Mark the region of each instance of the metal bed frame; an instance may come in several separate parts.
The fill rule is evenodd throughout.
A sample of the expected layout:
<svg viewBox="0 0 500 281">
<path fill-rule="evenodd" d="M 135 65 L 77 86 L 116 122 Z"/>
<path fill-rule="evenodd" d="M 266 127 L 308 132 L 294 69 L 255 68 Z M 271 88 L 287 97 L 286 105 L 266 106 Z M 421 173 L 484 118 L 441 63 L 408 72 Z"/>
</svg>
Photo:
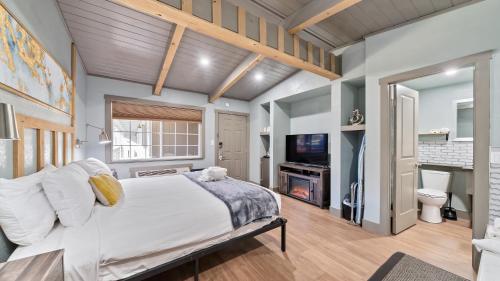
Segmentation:
<svg viewBox="0 0 500 281">
<path fill-rule="evenodd" d="M 205 256 L 215 252 L 229 247 L 241 241 L 248 239 L 277 228 L 281 226 L 281 251 L 286 252 L 286 227 L 287 219 L 280 217 L 278 217 L 270 223 L 256 230 L 209 247 L 204 249 L 199 250 L 187 255 L 163 264 L 126 278 L 121 280 L 134 281 L 140 281 L 152 277 L 189 262 L 194 262 L 194 280 L 199 281 L 199 260 Z"/>
</svg>

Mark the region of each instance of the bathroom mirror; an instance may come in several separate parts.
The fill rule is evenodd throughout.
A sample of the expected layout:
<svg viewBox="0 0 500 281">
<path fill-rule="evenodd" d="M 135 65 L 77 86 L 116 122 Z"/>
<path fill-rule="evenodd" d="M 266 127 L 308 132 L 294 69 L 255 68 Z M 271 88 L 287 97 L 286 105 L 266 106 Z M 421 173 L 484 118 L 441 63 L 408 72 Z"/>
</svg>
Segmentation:
<svg viewBox="0 0 500 281">
<path fill-rule="evenodd" d="M 455 141 L 473 141 L 473 118 L 474 114 L 473 109 L 473 99 L 471 98 L 469 99 L 463 99 L 455 101 L 456 115 L 456 136 Z"/>
</svg>

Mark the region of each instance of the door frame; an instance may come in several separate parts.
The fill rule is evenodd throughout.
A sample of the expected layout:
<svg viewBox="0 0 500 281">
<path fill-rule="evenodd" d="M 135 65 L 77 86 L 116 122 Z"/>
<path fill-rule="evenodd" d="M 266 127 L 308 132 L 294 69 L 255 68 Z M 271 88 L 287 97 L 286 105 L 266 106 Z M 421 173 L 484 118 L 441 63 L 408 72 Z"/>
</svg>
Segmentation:
<svg viewBox="0 0 500 281">
<path fill-rule="evenodd" d="M 219 110 L 215 109 L 215 140 L 214 147 L 215 145 L 214 154 L 214 161 L 216 165 L 218 162 L 218 155 L 219 145 L 218 147 L 219 140 L 219 136 L 218 132 L 219 128 L 219 115 L 222 114 L 227 114 L 231 115 L 244 116 L 246 119 L 247 133 L 246 131 L 247 139 L 247 144 L 246 163 L 247 161 L 246 170 L 246 176 L 245 180 L 247 181 L 249 179 L 250 155 L 250 141 L 249 143 L 250 135 L 250 114 L 248 113 L 237 112 L 233 111 Z"/>
<path fill-rule="evenodd" d="M 389 85 L 409 80 L 440 73 L 452 68 L 474 67 L 474 151 L 474 186 L 472 219 L 473 225 L 472 230 L 474 238 L 483 238 L 489 218 L 489 158 L 490 136 L 490 83 L 492 51 L 488 51 L 472 55 L 386 77 L 379 80 L 381 98 L 380 109 L 380 151 L 381 155 L 380 162 L 381 171 L 380 180 L 380 233 L 391 235 L 391 212 L 390 208 L 391 198 L 390 188 L 392 166 L 390 136 L 391 129 Z M 476 261 L 476 254 L 473 259 Z"/>
</svg>

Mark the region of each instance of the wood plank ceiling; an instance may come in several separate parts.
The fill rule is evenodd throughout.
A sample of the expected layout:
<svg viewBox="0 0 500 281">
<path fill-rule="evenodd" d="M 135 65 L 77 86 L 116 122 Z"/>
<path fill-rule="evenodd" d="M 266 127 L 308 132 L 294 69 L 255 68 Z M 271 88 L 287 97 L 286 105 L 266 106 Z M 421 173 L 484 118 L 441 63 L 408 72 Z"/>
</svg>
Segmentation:
<svg viewBox="0 0 500 281">
<path fill-rule="evenodd" d="M 323 29 L 330 30 L 335 39 L 334 40 L 335 47 L 345 46 L 364 39 L 365 37 L 406 23 L 410 23 L 427 16 L 445 11 L 451 8 L 473 2 L 473 0 L 365 0 L 337 14 L 318 24 Z"/>
<path fill-rule="evenodd" d="M 88 73 L 93 75 L 120 79 L 153 85 L 156 83 L 166 50 L 173 33 L 173 24 L 154 18 L 110 2 L 101 0 L 58 0 L 63 16 L 77 46 Z M 248 56 L 250 52 L 186 29 L 182 38 L 165 83 L 165 87 L 207 94 L 213 93 L 229 74 Z M 278 83 L 298 70 L 295 68 L 267 59 L 258 68 L 260 73 L 266 74 L 266 79 L 258 87 L 242 80 L 233 87 L 239 91 L 232 91 L 226 96 L 244 100 L 249 100 Z M 208 66 L 201 67 L 199 62 L 203 58 L 207 58 L 210 62 Z"/>
<path fill-rule="evenodd" d="M 351 44 L 361 40 L 370 35 L 376 33 L 438 13 L 454 8 L 473 3 L 478 1 L 472 0 L 364 0 L 359 3 L 323 21 L 316 24 L 314 28 L 307 29 L 306 32 L 310 33 L 336 48 Z M 278 18 L 285 21 L 299 11 L 315 0 L 249 0 L 253 3 L 271 12 Z M 233 0 L 240 2 L 244 5 L 243 1 Z"/>
<path fill-rule="evenodd" d="M 76 44 L 87 71 L 90 74 L 128 80 L 152 85 L 156 82 L 172 29 L 172 24 L 162 21 L 102 0 L 59 0 L 59 4 L 67 25 Z"/>
<path fill-rule="evenodd" d="M 58 0 L 62 13 L 89 74 L 155 85 L 157 81 L 175 26 L 170 23 L 116 4 L 106 0 Z M 474 0 L 365 0 L 299 33 L 302 38 L 314 37 L 324 49 L 340 47 L 361 40 L 368 35 L 384 30 L 462 5 L 474 2 Z M 181 40 L 164 84 L 165 87 L 208 94 L 212 94 L 244 59 L 249 56 L 250 52 L 193 31 L 186 28 Z M 238 24 L 226 20 L 225 14 L 229 12 L 234 14 L 237 5 L 261 17 L 266 16 L 267 28 L 277 28 L 274 23 L 286 23 L 315 0 L 222 0 L 222 26 L 237 33 Z M 245 100 L 251 100 L 299 70 L 266 57 L 228 90 L 224 96 Z M 198 4 L 206 0 L 193 0 L 193 15 L 211 21 L 212 13 L 211 9 L 200 9 Z M 300 58 L 307 60 L 307 42 L 300 40 Z M 180 10 L 181 0 L 160 0 Z M 260 19 L 247 13 L 247 25 L 257 23 Z M 319 48 L 314 47 L 314 64 L 319 66 Z M 293 51 L 290 39 L 285 39 L 285 52 Z M 201 58 L 207 58 L 210 62 L 208 66 L 200 67 Z M 261 75 L 265 78 L 256 82 L 256 75 Z M 255 40 L 259 40 L 257 35 L 247 34 L 250 38 L 256 36 Z"/>
</svg>

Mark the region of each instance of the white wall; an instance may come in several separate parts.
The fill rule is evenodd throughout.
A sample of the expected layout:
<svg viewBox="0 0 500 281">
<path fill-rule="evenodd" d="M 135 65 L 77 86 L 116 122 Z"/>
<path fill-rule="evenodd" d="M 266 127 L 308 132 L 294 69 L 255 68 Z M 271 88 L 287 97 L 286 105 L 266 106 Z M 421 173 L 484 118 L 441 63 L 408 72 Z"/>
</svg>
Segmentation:
<svg viewBox="0 0 500 281">
<path fill-rule="evenodd" d="M 366 73 L 367 117 L 366 193 L 365 219 L 371 222 L 378 223 L 380 222 L 380 162 L 380 100 L 379 79 L 390 75 L 489 50 L 497 50 L 500 46 L 500 36 L 491 36 L 500 30 L 500 22 L 497 14 L 500 9 L 500 0 L 487 0 L 406 26 L 370 37 L 366 38 Z M 492 120 L 492 132 L 494 143 L 498 143 L 496 139 L 499 134 L 496 121 Z M 499 89 L 494 87 L 499 84 L 500 76 L 493 77 L 493 91 L 497 96 Z M 498 104 L 498 97 L 493 99 L 496 106 L 492 105 L 493 111 L 493 116 L 497 116 Z M 498 62 L 499 58 L 497 53 L 494 58 L 494 71 L 498 73 Z"/>
<path fill-rule="evenodd" d="M 208 96 L 203 94 L 169 89 L 163 89 L 161 96 L 152 96 L 152 86 L 129 82 L 92 76 L 88 76 L 87 83 L 87 119 L 90 124 L 100 127 L 105 127 L 105 114 L 104 95 L 111 95 L 138 98 L 166 102 L 174 104 L 204 107 L 205 111 L 204 121 L 205 125 L 205 148 L 204 159 L 198 160 L 172 161 L 152 161 L 150 162 L 110 164 L 111 167 L 116 169 L 120 178 L 124 178 L 129 177 L 129 168 L 132 167 L 153 165 L 170 165 L 182 163 L 192 163 L 195 168 L 204 168 L 215 164 L 215 147 L 213 143 L 215 138 L 215 109 L 247 113 L 250 113 L 249 102 L 222 98 L 218 100 L 213 104 L 208 102 Z M 95 157 L 102 160 L 105 160 L 105 147 L 97 142 L 98 133 L 93 129 L 89 129 L 88 136 L 89 143 L 86 144 L 87 152 L 87 157 Z"/>
<path fill-rule="evenodd" d="M 55 0 L 4 0 L 3 3 L 7 8 L 22 24 L 22 25 L 34 35 L 53 58 L 60 63 L 65 70 L 70 74 L 71 66 L 71 44 L 72 40 L 66 26 L 58 6 Z M 37 105 L 4 90 L 0 90 L 0 102 L 9 103 L 14 105 L 16 112 L 45 119 L 54 122 L 69 124 L 70 118 L 55 111 Z M 77 93 L 76 101 L 77 131 L 77 136 L 84 135 L 85 115 L 85 107 L 86 91 L 85 87 L 86 79 L 86 72 L 79 57 L 77 61 L 78 65 L 77 69 L 78 75 L 76 83 Z M 80 159 L 84 157 L 85 153 L 85 149 L 75 149 L 75 158 Z"/>
</svg>

